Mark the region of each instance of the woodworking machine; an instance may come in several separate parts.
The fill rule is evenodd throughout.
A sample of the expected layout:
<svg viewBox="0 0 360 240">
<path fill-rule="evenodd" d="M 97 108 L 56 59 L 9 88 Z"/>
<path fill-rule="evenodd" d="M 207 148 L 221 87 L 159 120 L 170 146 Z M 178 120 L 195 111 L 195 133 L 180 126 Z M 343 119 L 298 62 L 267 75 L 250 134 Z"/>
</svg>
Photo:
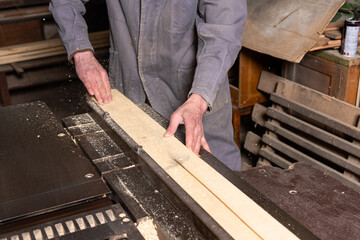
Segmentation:
<svg viewBox="0 0 360 240">
<path fill-rule="evenodd" d="M 44 102 L 36 102 L 0 108 L 0 240 L 67 239 L 222 239 L 234 239 L 215 221 L 173 180 L 143 151 L 142 147 L 138 145 L 104 112 L 91 99 L 88 103 L 92 110 L 88 113 L 66 117 L 60 124 Z M 271 168 L 262 168 L 239 175 L 235 174 L 213 156 L 201 149 L 201 158 L 252 199 L 301 239 L 319 239 L 319 234 L 305 224 L 287 209 L 293 202 L 281 204 L 267 195 L 265 190 L 255 186 L 270 182 L 266 172 L 271 176 Z M 147 105 L 142 103 L 139 107 L 165 128 L 168 122 Z M 176 137 L 183 141 L 183 133 L 177 133 Z"/>
</svg>

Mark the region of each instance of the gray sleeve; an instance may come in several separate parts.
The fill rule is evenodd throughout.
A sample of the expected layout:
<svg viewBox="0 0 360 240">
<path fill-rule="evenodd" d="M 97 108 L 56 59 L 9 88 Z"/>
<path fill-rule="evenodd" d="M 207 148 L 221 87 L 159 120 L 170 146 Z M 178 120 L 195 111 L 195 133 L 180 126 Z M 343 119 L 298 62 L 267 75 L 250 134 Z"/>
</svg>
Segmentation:
<svg viewBox="0 0 360 240">
<path fill-rule="evenodd" d="M 198 16 L 196 21 L 196 25 L 198 34 L 198 39 L 197 66 L 192 87 L 190 93 L 196 93 L 202 96 L 207 102 L 211 110 L 221 83 L 225 80 L 228 71 L 235 61 L 241 48 L 241 39 L 245 22 L 247 15 L 247 9 L 246 0 L 200 0 L 198 7 Z"/>
<path fill-rule="evenodd" d="M 83 17 L 86 11 L 85 4 L 89 0 L 51 0 L 49 5 L 49 9 L 52 13 L 53 17 L 57 24 L 60 37 L 67 52 L 68 58 L 71 61 L 74 54 L 76 52 L 87 50 L 94 51 L 88 37 L 87 25 Z"/>
</svg>

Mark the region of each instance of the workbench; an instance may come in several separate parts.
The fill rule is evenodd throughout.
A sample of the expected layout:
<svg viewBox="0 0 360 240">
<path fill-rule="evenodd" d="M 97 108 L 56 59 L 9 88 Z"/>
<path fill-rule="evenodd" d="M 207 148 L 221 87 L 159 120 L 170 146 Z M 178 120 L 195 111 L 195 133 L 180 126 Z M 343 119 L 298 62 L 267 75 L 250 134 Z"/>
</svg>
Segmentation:
<svg viewBox="0 0 360 240">
<path fill-rule="evenodd" d="M 0 186 L 0 193 L 21 190 L 7 177 L 15 177 L 3 173 L 11 162 L 7 161 L 15 154 L 7 155 L 9 147 L 21 160 L 16 167 L 31 179 L 38 175 L 31 175 L 33 163 L 28 156 L 39 154 L 45 157 L 35 157 L 39 163 L 46 161 L 56 162 L 58 170 L 47 177 L 63 180 L 60 187 L 55 187 L 55 190 L 69 189 L 64 184 L 67 180 L 66 174 L 78 173 L 82 182 L 98 180 L 102 194 L 90 194 L 87 199 L 79 196 L 79 201 L 71 201 L 58 207 L 50 207 L 43 210 L 28 211 L 30 207 L 37 206 L 30 201 L 22 205 L 28 214 L 18 214 L 12 217 L 10 223 L 2 218 L 0 224 L 0 239 L 12 239 L 17 236 L 26 239 L 53 239 L 112 239 L 116 236 L 120 239 L 142 239 L 140 224 L 146 223 L 156 227 L 156 233 L 160 239 L 231 239 L 225 231 L 188 195 L 162 170 L 149 159 L 141 148 L 120 128 L 109 123 L 109 117 L 97 109 L 90 100 L 89 105 L 95 110 L 88 113 L 63 118 L 63 126 L 53 118 L 51 111 L 44 103 L 40 102 L 1 108 L 0 115 L 6 122 L 1 120 L 0 129 L 1 136 L 18 136 L 23 132 L 23 138 L 18 137 L 12 142 L 11 137 L 7 139 L 1 138 L 8 145 L 1 145 L 0 161 L 2 166 L 0 170 L 3 179 Z M 217 159 L 202 149 L 200 155 L 202 159 L 294 233 L 301 239 L 355 239 L 360 233 L 360 202 L 359 193 L 341 184 L 341 183 L 307 164 L 297 163 L 288 171 L 273 167 L 255 168 L 236 174 L 226 167 Z M 161 125 L 166 127 L 168 122 L 147 105 L 143 104 L 139 107 Z M 0 216 L 4 216 L 4 207 L 10 200 L 0 194 Z M 78 170 L 79 159 L 85 167 L 84 172 Z M 74 197 L 82 192 L 89 195 L 88 190 L 82 191 L 74 190 Z M 49 173 L 49 168 L 44 167 L 42 173 Z M 71 158 L 61 159 L 68 155 L 75 157 L 76 161 Z M 183 134 L 177 133 L 178 139 L 183 139 Z M 40 150 L 33 151 L 42 145 L 46 146 Z M 32 191 L 27 191 L 35 193 L 33 186 L 28 186 Z M 22 165 L 27 165 L 26 171 L 22 170 Z M 90 203 L 98 203 L 91 206 L 83 207 Z M 50 152 L 58 151 L 59 155 L 54 155 Z M 61 151 L 67 148 L 69 152 Z M 12 214 L 16 213 L 5 209 Z"/>
</svg>

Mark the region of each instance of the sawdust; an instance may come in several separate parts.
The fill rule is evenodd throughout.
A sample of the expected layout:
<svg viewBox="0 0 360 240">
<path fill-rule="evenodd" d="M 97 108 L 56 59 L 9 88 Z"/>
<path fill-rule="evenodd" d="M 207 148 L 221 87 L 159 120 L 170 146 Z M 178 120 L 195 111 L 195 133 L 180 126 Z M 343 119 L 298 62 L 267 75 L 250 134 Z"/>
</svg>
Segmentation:
<svg viewBox="0 0 360 240">
<path fill-rule="evenodd" d="M 149 217 L 145 217 L 138 220 L 136 225 L 139 231 L 146 240 L 160 240 L 158 233 L 156 224 L 155 224 L 153 219 Z"/>
</svg>

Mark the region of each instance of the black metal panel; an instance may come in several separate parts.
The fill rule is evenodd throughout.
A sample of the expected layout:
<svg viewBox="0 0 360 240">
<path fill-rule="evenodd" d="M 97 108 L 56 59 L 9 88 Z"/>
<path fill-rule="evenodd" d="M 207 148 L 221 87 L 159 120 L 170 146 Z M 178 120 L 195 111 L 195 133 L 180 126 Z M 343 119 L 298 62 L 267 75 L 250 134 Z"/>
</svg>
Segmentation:
<svg viewBox="0 0 360 240">
<path fill-rule="evenodd" d="M 241 172 L 241 177 L 277 205 L 284 209 L 288 214 L 296 219 L 313 233 L 320 239 L 333 240 L 338 240 L 359 239 L 360 233 L 360 200 L 358 192 L 342 184 L 323 172 L 308 164 L 302 163 L 295 163 L 291 168 L 285 170 L 275 167 L 267 166 L 255 168 Z M 305 236 L 300 239 L 310 239 Z"/>
<path fill-rule="evenodd" d="M 23 239 L 36 240 L 41 239 L 45 240 L 49 239 L 80 240 L 94 240 L 117 239 L 129 239 L 140 240 L 144 239 L 131 220 L 119 204 L 116 204 L 111 206 L 79 214 L 38 225 L 2 235 L 0 235 L 0 239 Z"/>
<path fill-rule="evenodd" d="M 86 200 L 102 197 L 110 192 L 89 161 L 66 133 L 43 101 L 1 108 L 0 109 L 0 225 L 8 221 L 38 214 L 73 205 Z"/>
<path fill-rule="evenodd" d="M 90 159 L 95 160 L 95 159 L 104 158 L 115 155 L 123 155 L 123 152 L 113 141 L 104 131 L 101 131 L 90 134 L 77 136 L 75 138 L 77 142 L 86 153 Z"/>
</svg>

